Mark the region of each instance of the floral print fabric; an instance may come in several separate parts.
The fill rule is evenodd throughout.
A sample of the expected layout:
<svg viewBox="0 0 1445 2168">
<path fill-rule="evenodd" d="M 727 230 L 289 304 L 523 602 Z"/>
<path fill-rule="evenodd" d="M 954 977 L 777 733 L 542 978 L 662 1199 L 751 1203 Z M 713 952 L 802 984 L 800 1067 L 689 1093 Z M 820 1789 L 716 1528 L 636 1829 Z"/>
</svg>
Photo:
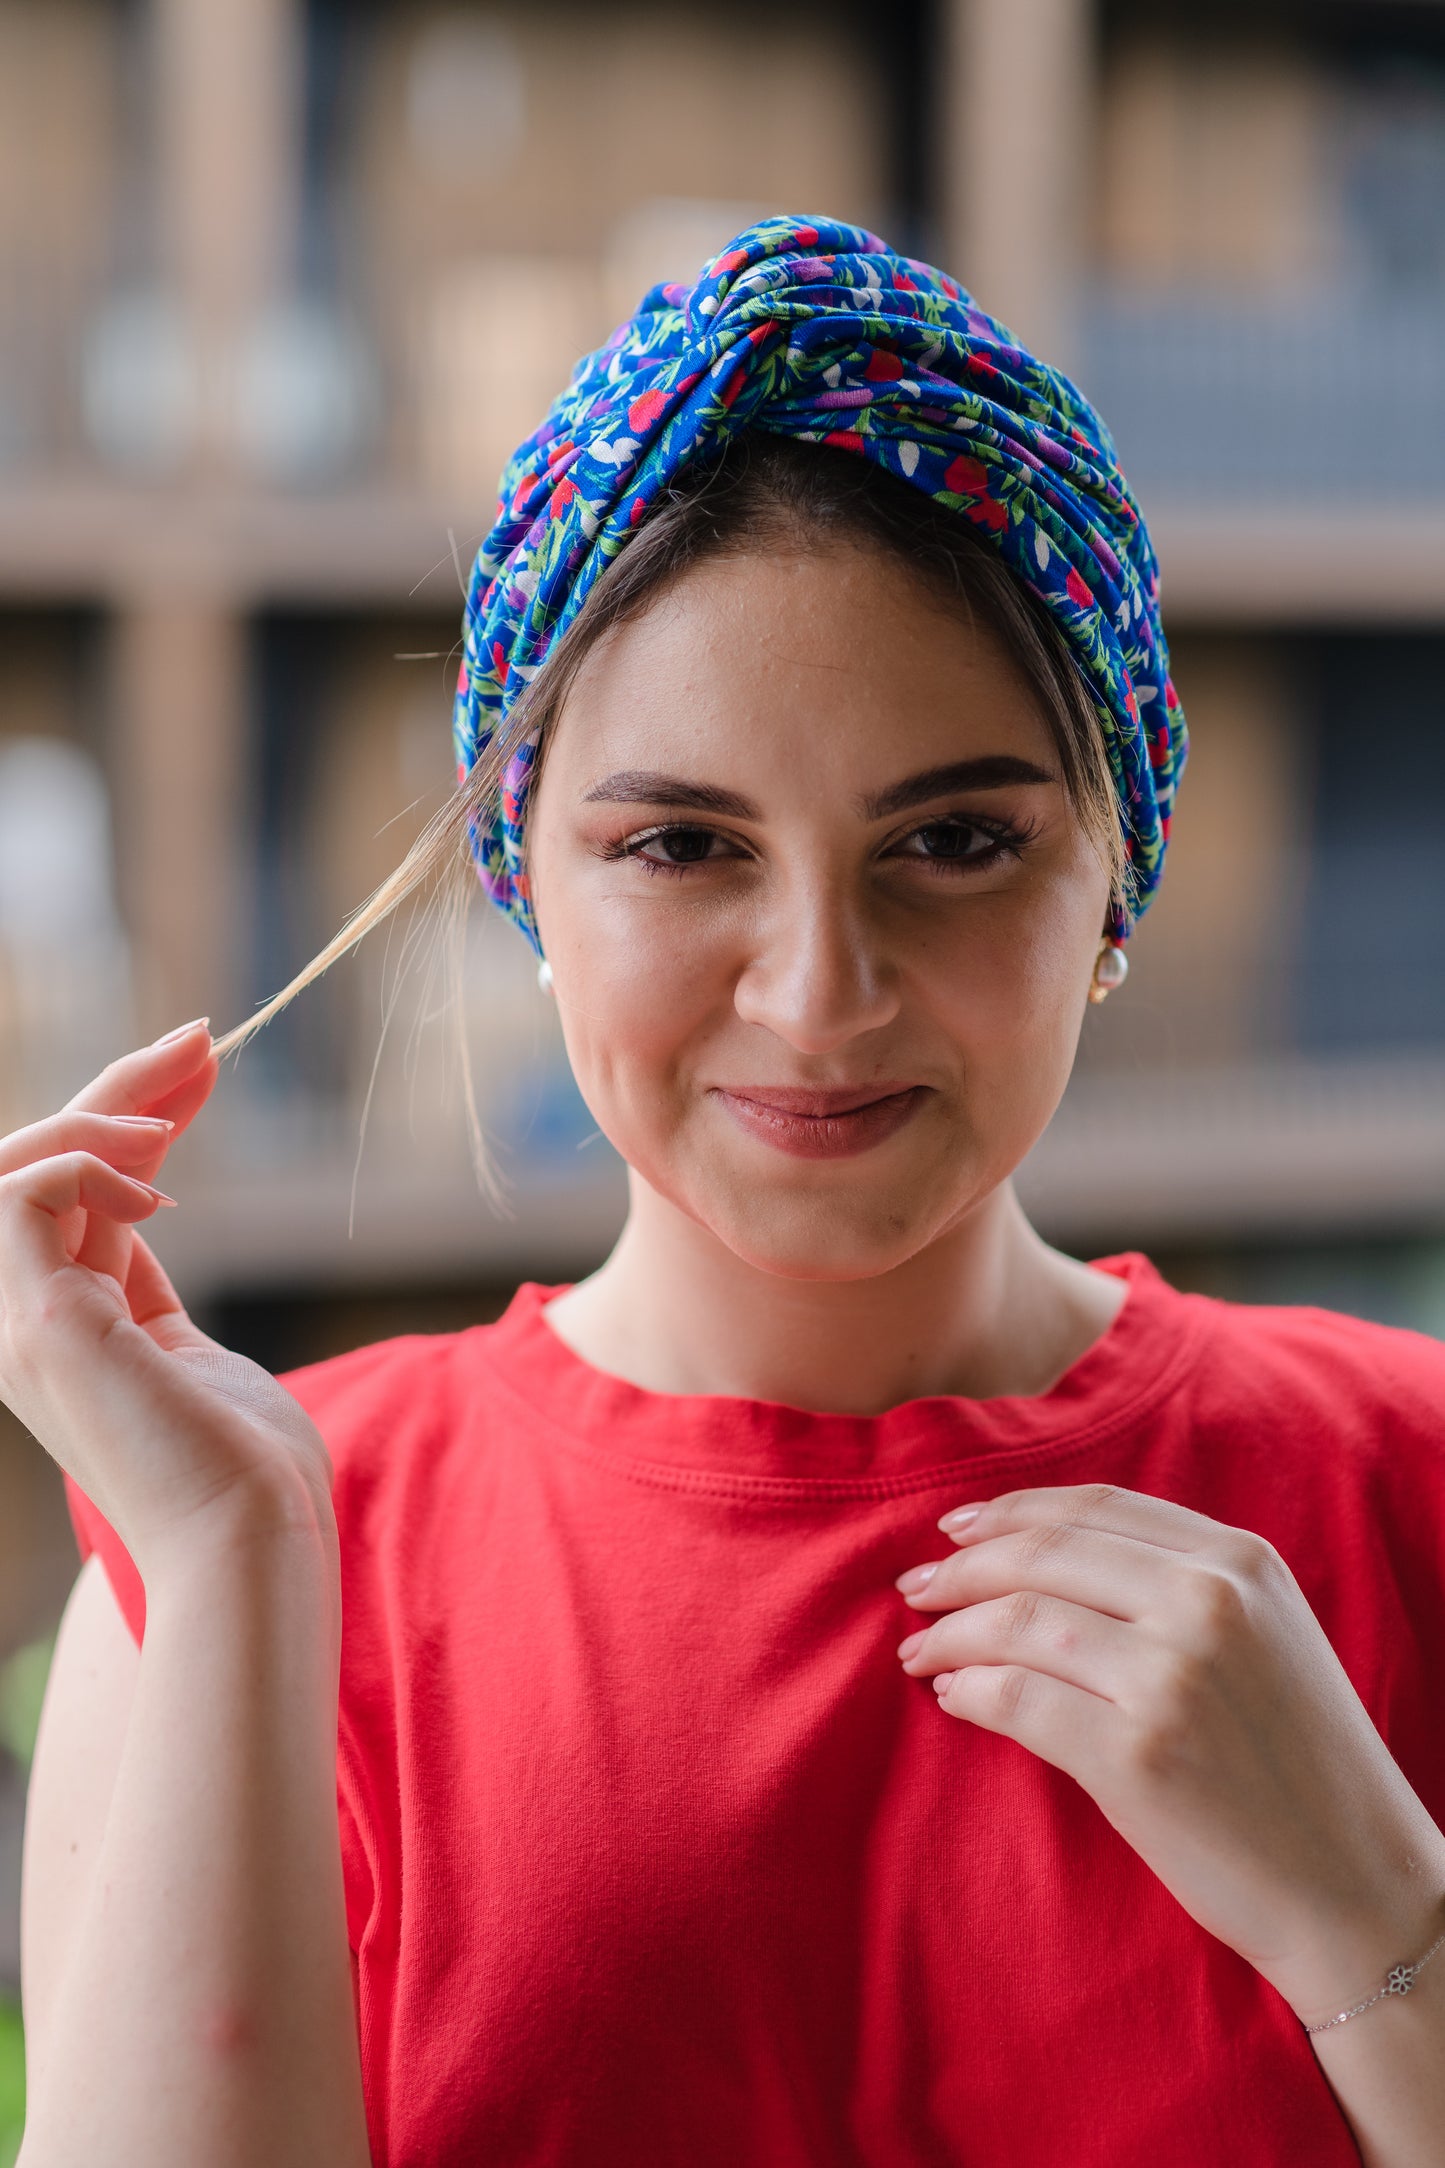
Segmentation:
<svg viewBox="0 0 1445 2168">
<path fill-rule="evenodd" d="M 593 586 L 679 471 L 714 456 L 745 427 L 845 448 L 874 461 L 973 523 L 1050 613 L 1072 652 L 1104 729 L 1130 876 L 1113 932 L 1122 940 L 1158 883 L 1187 739 L 1160 621 L 1157 565 L 1144 521 L 1121 473 L 1110 434 L 1079 389 L 1026 351 L 949 276 L 852 225 L 779 216 L 750 226 L 703 270 L 695 286 L 657 285 L 602 349 L 584 357 L 544 421 L 504 468 L 495 523 L 478 552 L 468 589 L 453 733 L 460 777 L 507 724 L 517 698 L 584 605 Z M 473 845 L 486 892 L 539 945 L 525 871 L 524 826 L 534 743 L 511 747 L 494 811 L 474 823 Z"/>
</svg>

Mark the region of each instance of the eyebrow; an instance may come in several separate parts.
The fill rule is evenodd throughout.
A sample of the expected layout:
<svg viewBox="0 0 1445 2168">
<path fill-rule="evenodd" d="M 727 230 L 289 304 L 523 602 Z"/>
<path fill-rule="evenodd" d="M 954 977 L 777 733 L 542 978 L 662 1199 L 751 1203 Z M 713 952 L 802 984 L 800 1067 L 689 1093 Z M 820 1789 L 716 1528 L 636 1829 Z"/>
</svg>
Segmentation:
<svg viewBox="0 0 1445 2168">
<path fill-rule="evenodd" d="M 916 774 L 858 802 L 865 819 L 879 820 L 953 793 L 994 789 L 1021 784 L 1054 784 L 1059 780 L 1055 773 L 1019 756 L 993 755 L 940 766 Z"/>
<path fill-rule="evenodd" d="M 705 812 L 745 820 L 758 820 L 761 816 L 758 806 L 737 792 L 657 771 L 620 771 L 600 780 L 584 793 L 584 803 L 646 804 Z"/>
<path fill-rule="evenodd" d="M 857 801 L 860 813 L 867 820 L 880 820 L 953 793 L 993 789 L 1022 784 L 1046 785 L 1058 782 L 1056 773 L 1016 756 L 990 755 L 927 769 Z M 734 791 L 660 771 L 621 770 L 596 782 L 584 794 L 584 803 L 644 804 L 752 821 L 763 818 L 757 803 Z"/>
</svg>

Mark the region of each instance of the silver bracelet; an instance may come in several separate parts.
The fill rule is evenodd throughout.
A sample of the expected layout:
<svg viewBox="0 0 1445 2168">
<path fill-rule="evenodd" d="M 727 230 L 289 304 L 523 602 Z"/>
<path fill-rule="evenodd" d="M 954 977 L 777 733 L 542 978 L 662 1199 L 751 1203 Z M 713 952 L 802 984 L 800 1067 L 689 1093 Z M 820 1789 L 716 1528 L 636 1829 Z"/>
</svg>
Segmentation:
<svg viewBox="0 0 1445 2168">
<path fill-rule="evenodd" d="M 1303 2026 L 1306 2034 L 1316 2034 L 1340 2025 L 1357 2016 L 1387 1996 L 1408 1994 L 1429 1961 L 1445 1944 L 1445 1931 L 1415 1964 L 1402 1964 L 1391 1968 L 1384 1983 L 1376 1992 L 1350 2008 L 1326 2020 Z"/>
</svg>

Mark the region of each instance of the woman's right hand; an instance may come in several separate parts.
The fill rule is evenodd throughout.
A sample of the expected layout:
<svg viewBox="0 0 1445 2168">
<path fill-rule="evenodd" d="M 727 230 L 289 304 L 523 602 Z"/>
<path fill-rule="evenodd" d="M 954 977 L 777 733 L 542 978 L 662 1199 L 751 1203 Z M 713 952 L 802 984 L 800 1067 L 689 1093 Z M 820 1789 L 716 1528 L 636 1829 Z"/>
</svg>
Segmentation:
<svg viewBox="0 0 1445 2168">
<path fill-rule="evenodd" d="M 215 1536 L 228 1543 L 295 1527 L 335 1534 L 330 1511 L 330 1460 L 320 1436 L 297 1402 L 263 1369 L 217 1344 L 191 1322 L 164 1272 L 136 1228 L 166 1201 L 152 1183 L 170 1145 L 207 1100 L 219 1073 L 208 1029 L 197 1022 L 115 1062 L 56 1115 L 0 1139 L 0 1395 L 110 1522 L 145 1579 L 169 1558 Z"/>
</svg>

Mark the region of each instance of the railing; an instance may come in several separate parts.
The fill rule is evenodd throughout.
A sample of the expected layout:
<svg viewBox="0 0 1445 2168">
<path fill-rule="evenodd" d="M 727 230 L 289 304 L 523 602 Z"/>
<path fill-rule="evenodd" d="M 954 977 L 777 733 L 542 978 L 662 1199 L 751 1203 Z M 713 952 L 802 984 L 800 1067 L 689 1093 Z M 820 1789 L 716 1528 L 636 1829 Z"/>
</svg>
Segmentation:
<svg viewBox="0 0 1445 2168">
<path fill-rule="evenodd" d="M 1126 470 L 1139 488 L 1201 503 L 1307 501 L 1325 511 L 1338 500 L 1394 501 L 1416 505 L 1445 496 L 1445 294 L 1402 295 L 1361 285 L 1308 298 L 1253 301 L 1213 294 L 1133 295 L 1120 291 L 1091 294 L 1083 309 L 1076 374 L 1112 425 Z"/>
</svg>

